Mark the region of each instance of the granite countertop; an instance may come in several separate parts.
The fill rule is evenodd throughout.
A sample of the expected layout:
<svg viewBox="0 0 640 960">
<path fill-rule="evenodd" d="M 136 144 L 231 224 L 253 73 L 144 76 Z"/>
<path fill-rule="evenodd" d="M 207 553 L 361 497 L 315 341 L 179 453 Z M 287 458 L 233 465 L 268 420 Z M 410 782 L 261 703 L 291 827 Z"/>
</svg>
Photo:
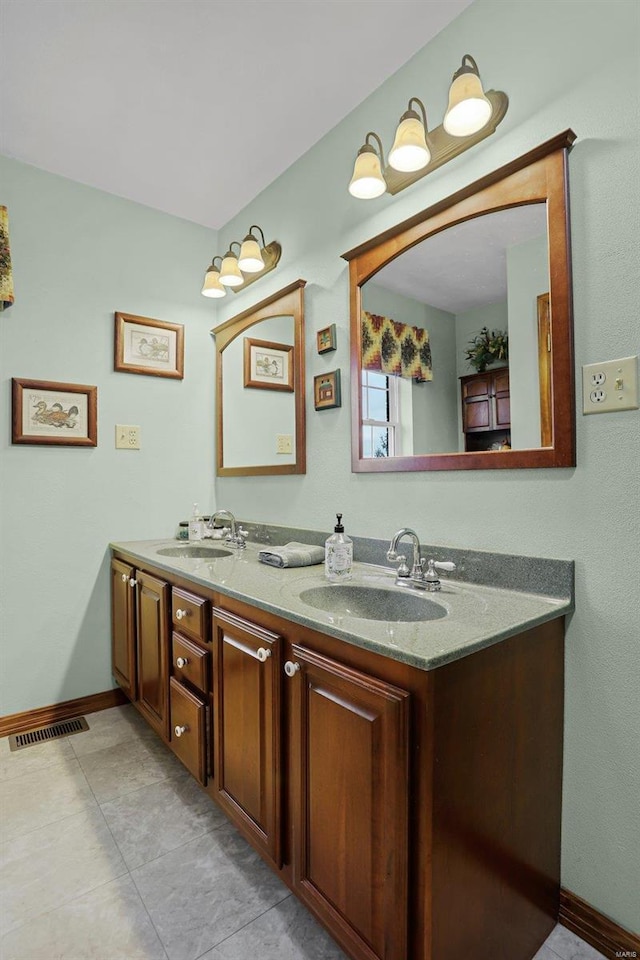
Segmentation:
<svg viewBox="0 0 640 960">
<path fill-rule="evenodd" d="M 314 587 L 335 588 L 325 579 L 323 565 L 298 568 L 274 568 L 257 561 L 261 544 L 249 542 L 244 550 L 231 552 L 231 556 L 211 559 L 161 556 L 158 551 L 180 545 L 176 540 L 111 542 L 111 550 L 124 553 L 140 562 L 179 576 L 287 619 L 364 648 L 425 670 L 436 668 L 540 624 L 572 612 L 572 597 L 543 595 L 441 578 L 442 590 L 436 593 L 426 593 L 394 586 L 394 569 L 368 563 L 354 562 L 352 585 L 386 589 L 440 605 L 446 613 L 438 619 L 415 622 L 369 620 L 315 609 L 299 598 L 302 592 Z M 204 540 L 203 547 L 224 548 L 224 542 Z"/>
</svg>

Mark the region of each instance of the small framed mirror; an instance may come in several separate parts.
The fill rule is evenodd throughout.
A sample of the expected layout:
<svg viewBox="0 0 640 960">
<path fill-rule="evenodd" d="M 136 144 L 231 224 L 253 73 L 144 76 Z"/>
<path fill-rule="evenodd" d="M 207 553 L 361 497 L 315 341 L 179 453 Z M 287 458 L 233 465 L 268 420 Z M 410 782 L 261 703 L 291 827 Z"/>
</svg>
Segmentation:
<svg viewBox="0 0 640 960">
<path fill-rule="evenodd" d="M 570 260 L 567 188 L 567 152 L 576 137 L 570 130 L 346 254 L 350 272 L 352 428 L 352 470 L 360 472 L 556 467 L 575 465 L 575 441 Z"/>
<path fill-rule="evenodd" d="M 304 325 L 304 280 L 300 279 L 240 314 L 231 318 L 212 330 L 216 346 L 217 476 L 243 476 L 301 474 L 306 472 Z"/>
</svg>

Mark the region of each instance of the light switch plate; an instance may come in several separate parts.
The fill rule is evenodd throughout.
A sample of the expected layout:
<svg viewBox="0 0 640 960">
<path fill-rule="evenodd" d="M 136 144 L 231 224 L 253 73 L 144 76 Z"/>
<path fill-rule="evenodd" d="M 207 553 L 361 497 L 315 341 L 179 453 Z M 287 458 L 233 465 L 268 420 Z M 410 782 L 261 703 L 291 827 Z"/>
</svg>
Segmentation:
<svg viewBox="0 0 640 960">
<path fill-rule="evenodd" d="M 140 427 L 136 425 L 128 425 L 116 424 L 116 449 L 121 449 L 140 450 Z"/>
<path fill-rule="evenodd" d="M 292 454 L 292 445 L 293 439 L 292 435 L 276 435 L 276 454 Z"/>
<path fill-rule="evenodd" d="M 621 359 L 583 365 L 583 414 L 589 414 L 610 412 L 620 410 L 637 409 L 639 405 L 638 398 L 638 356 L 634 356 Z"/>
</svg>

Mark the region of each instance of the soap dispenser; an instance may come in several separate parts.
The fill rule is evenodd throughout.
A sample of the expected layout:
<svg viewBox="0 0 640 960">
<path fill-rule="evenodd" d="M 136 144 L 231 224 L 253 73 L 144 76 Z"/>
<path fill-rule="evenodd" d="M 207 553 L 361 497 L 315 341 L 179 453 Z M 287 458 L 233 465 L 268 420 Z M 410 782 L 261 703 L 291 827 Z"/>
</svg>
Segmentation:
<svg viewBox="0 0 640 960">
<path fill-rule="evenodd" d="M 198 509 L 198 504 L 194 502 L 192 516 L 189 522 L 188 533 L 188 539 L 192 541 L 199 541 L 203 539 L 204 531 L 204 523 Z"/>
<path fill-rule="evenodd" d="M 342 514 L 336 514 L 337 522 L 333 534 L 325 541 L 325 575 L 328 580 L 336 582 L 352 579 L 353 547 L 351 539 L 345 535 L 342 523 Z"/>
</svg>

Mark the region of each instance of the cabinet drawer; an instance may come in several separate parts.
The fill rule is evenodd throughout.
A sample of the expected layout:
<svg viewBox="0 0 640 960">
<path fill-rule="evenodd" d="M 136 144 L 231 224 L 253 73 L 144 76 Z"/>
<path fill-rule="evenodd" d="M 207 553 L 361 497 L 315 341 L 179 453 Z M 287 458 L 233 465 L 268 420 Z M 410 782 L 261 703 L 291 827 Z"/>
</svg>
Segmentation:
<svg viewBox="0 0 640 960">
<path fill-rule="evenodd" d="M 181 588 L 173 587 L 172 592 L 172 621 L 174 625 L 180 632 L 189 634 L 205 642 L 209 641 L 208 624 L 208 604 L 206 600 Z"/>
<path fill-rule="evenodd" d="M 206 707 L 203 701 L 172 677 L 170 681 L 171 725 L 171 745 L 175 754 L 192 774 L 202 783 L 206 782 L 205 748 L 206 744 Z"/>
<path fill-rule="evenodd" d="M 173 662 L 173 673 L 178 680 L 185 679 L 205 693 L 209 692 L 209 653 L 175 631 L 172 638 Z"/>
</svg>

